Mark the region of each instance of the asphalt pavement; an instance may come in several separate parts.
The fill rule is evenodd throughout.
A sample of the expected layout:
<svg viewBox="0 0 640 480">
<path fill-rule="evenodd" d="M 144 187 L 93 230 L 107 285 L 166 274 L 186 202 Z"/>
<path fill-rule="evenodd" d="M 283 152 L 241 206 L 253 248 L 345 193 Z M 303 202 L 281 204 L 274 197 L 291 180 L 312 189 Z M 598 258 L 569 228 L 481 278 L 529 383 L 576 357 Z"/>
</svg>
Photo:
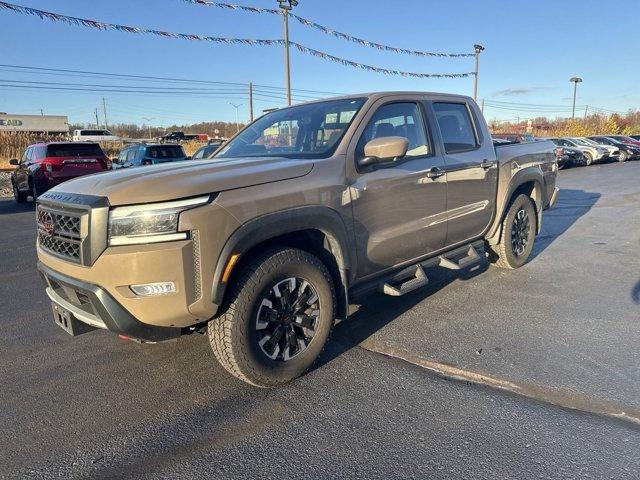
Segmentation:
<svg viewBox="0 0 640 480">
<path fill-rule="evenodd" d="M 232 378 L 215 363 L 205 336 L 195 335 L 167 344 L 145 345 L 122 341 L 104 331 L 72 338 L 52 323 L 49 304 L 35 269 L 34 207 L 0 199 L 0 420 L 0 478 L 478 478 L 640 478 L 640 162 L 601 165 L 561 171 L 558 205 L 545 213 L 532 261 L 516 272 L 483 265 L 471 272 L 430 271 L 431 286 L 399 299 L 376 294 L 354 310 L 349 319 L 336 326 L 331 342 L 317 367 L 302 378 L 278 390 L 256 390 Z"/>
</svg>

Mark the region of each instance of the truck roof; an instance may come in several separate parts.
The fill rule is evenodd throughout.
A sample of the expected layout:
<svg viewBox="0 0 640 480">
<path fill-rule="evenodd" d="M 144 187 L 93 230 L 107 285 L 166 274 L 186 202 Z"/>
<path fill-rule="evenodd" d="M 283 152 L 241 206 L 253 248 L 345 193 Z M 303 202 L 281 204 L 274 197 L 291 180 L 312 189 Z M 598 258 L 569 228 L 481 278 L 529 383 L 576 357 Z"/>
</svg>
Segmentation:
<svg viewBox="0 0 640 480">
<path fill-rule="evenodd" d="M 343 95 L 305 102 L 300 104 L 316 103 L 324 101 L 335 100 L 365 98 L 372 100 L 382 99 L 386 97 L 396 96 L 400 95 L 425 96 L 450 97 L 450 98 L 471 100 L 471 97 L 465 95 L 457 94 L 422 91 L 384 91 L 380 92 L 372 92 L 356 94 Z"/>
</svg>

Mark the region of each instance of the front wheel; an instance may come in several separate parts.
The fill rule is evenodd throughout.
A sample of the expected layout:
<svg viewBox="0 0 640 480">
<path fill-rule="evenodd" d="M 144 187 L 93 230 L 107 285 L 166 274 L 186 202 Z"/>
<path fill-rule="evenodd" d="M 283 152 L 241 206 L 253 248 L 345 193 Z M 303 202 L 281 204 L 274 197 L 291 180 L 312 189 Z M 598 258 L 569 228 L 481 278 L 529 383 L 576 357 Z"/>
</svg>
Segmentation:
<svg viewBox="0 0 640 480">
<path fill-rule="evenodd" d="M 628 154 L 625 152 L 620 152 L 618 159 L 619 162 L 626 162 L 628 159 Z"/>
<path fill-rule="evenodd" d="M 318 258 L 302 250 L 290 248 L 281 248 L 264 253 L 243 267 L 223 314 L 209 322 L 208 335 L 215 357 L 228 372 L 241 380 L 258 387 L 274 387 L 290 381 L 303 374 L 313 363 L 322 351 L 333 325 L 336 299 L 333 283 L 327 268 Z"/>
<path fill-rule="evenodd" d="M 17 203 L 25 203 L 27 200 L 27 194 L 23 192 L 20 192 L 17 186 L 13 180 L 12 182 L 11 181 L 12 185 L 13 194 L 14 198 Z"/>
<path fill-rule="evenodd" d="M 536 230 L 536 214 L 534 204 L 530 197 L 521 194 L 513 199 L 502 223 L 502 231 L 499 244 L 491 248 L 491 254 L 490 259 L 494 262 L 497 267 L 512 269 L 518 268 L 525 264 L 529 257 L 533 248 Z"/>
<path fill-rule="evenodd" d="M 585 152 L 583 155 L 584 155 L 584 159 L 586 167 L 587 166 L 589 166 L 593 164 L 593 157 L 589 152 Z"/>
</svg>

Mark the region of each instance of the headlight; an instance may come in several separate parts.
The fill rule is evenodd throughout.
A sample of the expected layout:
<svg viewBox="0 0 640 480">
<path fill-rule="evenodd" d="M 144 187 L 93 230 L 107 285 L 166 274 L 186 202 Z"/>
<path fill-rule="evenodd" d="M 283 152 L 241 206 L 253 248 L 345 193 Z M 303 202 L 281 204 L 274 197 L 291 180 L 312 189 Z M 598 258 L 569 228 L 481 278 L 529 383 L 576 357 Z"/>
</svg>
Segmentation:
<svg viewBox="0 0 640 480">
<path fill-rule="evenodd" d="M 210 201 L 210 197 L 206 196 L 183 200 L 143 205 L 117 207 L 109 211 L 109 229 L 108 238 L 109 246 L 138 244 L 180 240 L 187 239 L 187 232 L 178 232 L 178 224 L 180 212 L 205 204 Z"/>
</svg>

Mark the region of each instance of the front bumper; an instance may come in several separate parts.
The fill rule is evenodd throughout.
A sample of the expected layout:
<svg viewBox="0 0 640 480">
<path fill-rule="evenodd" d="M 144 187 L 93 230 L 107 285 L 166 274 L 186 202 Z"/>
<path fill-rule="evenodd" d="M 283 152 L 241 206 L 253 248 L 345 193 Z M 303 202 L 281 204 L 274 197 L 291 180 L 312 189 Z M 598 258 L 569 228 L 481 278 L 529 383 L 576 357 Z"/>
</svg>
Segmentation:
<svg viewBox="0 0 640 480">
<path fill-rule="evenodd" d="M 173 327 L 161 327 L 145 324 L 139 321 L 124 308 L 108 293 L 98 286 L 66 276 L 47 267 L 42 262 L 38 262 L 38 268 L 46 287 L 46 292 L 51 301 L 68 311 L 78 320 L 95 328 L 105 329 L 132 338 L 148 342 L 158 342 L 177 338 L 181 333 L 182 329 Z"/>
</svg>

